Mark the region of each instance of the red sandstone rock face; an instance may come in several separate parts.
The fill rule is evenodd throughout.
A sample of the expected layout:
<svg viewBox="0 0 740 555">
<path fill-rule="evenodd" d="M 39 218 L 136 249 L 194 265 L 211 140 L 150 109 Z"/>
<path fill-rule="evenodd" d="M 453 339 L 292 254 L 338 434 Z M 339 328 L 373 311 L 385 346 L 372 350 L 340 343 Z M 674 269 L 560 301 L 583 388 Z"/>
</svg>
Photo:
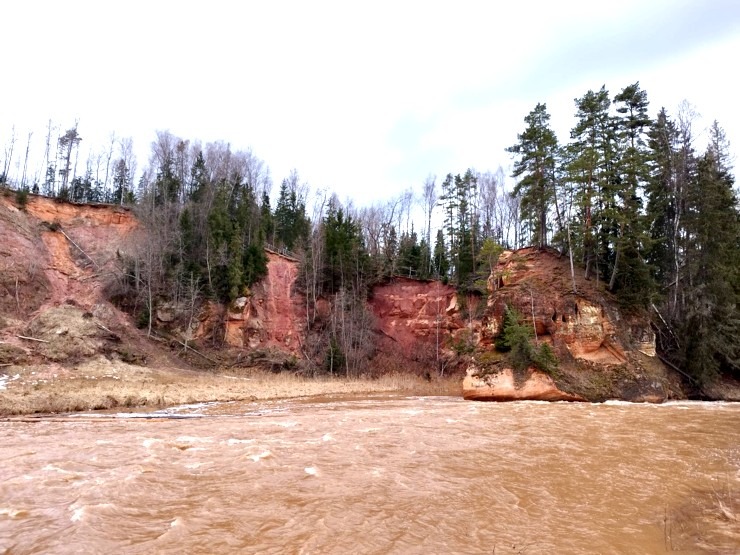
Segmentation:
<svg viewBox="0 0 740 555">
<path fill-rule="evenodd" d="M 42 280 L 43 292 L 38 291 L 31 303 L 35 310 L 40 304 L 55 305 L 68 299 L 88 309 L 102 301 L 101 289 L 104 283 L 96 277 L 114 268 L 117 251 L 125 249 L 130 234 L 140 226 L 131 212 L 121 207 L 104 205 L 73 205 L 42 197 L 30 196 L 25 211 L 19 211 L 10 197 L 1 197 L 0 202 L 0 229 L 4 242 L 0 247 L 0 258 L 6 257 L 21 285 Z M 0 269 L 5 269 L 1 259 Z"/>
<path fill-rule="evenodd" d="M 52 315 L 66 314 L 67 305 L 74 305 L 69 313 L 93 315 L 104 327 L 115 329 L 115 334 L 125 338 L 126 349 L 130 354 L 148 347 L 139 341 L 130 317 L 108 302 L 102 290 L 110 276 L 119 274 L 117 254 L 126 251 L 133 233 L 140 228 L 132 212 L 118 206 L 100 205 L 74 205 L 30 195 L 25 210 L 18 210 L 13 196 L 0 195 L 0 319 L 0 340 L 20 347 L 29 352 L 44 352 L 36 346 L 19 343 L 18 335 L 27 335 L 27 326 L 55 320 Z M 77 354 L 84 357 L 89 354 L 84 349 Z M 71 316 L 70 329 L 77 324 Z"/>
<path fill-rule="evenodd" d="M 532 400 L 547 401 L 586 401 L 582 397 L 561 391 L 549 376 L 533 369 L 524 383 L 517 384 L 512 370 L 507 368 L 492 374 L 479 377 L 477 368 L 470 367 L 463 381 L 463 397 L 467 400 L 500 401 Z"/>
<path fill-rule="evenodd" d="M 298 265 L 296 261 L 268 251 L 267 277 L 254 286 L 249 297 L 239 298 L 228 310 L 225 335 L 226 344 L 236 347 L 254 349 L 274 348 L 295 354 L 299 353 L 301 343 L 305 337 L 306 308 L 304 297 L 294 289 L 298 275 Z"/>
<path fill-rule="evenodd" d="M 441 345 L 448 336 L 463 328 L 465 324 L 461 318 L 455 288 L 437 281 L 426 281 L 397 277 L 389 283 L 377 286 L 373 289 L 370 307 L 376 318 L 377 327 L 381 334 L 396 343 L 403 353 L 410 355 L 424 344 L 436 344 L 438 331 Z"/>
<path fill-rule="evenodd" d="M 489 322 L 487 332 L 494 335 L 498 333 L 507 306 L 514 306 L 526 320 L 533 322 L 538 336 L 565 346 L 574 357 L 599 364 L 624 364 L 627 360 L 625 350 L 633 346 L 626 346 L 617 333 L 617 323 L 622 317 L 595 282 L 586 280 L 578 273 L 575 280 L 577 293 L 573 293 L 573 282 L 568 269 L 567 259 L 549 251 L 540 251 L 530 248 L 517 251 L 508 251 L 503 254 L 489 281 L 490 295 L 488 303 Z M 651 357 L 655 354 L 654 335 L 646 321 L 632 326 L 633 339 L 639 350 Z"/>
<path fill-rule="evenodd" d="M 491 368 L 491 373 L 481 377 L 474 363 L 463 385 L 465 398 L 480 400 L 579 400 L 583 397 L 592 400 L 615 398 L 645 402 L 659 402 L 676 392 L 662 364 L 648 357 L 655 357 L 655 339 L 647 318 L 638 314 L 628 318 L 620 312 L 612 296 L 605 291 L 604 284 L 585 280 L 581 274 L 571 277 L 568 260 L 552 251 L 529 248 L 504 253 L 488 281 L 489 295 L 482 333 L 483 338 L 494 338 L 500 331 L 506 308 L 513 307 L 518 311 L 524 322 L 536 331 L 538 341 L 548 343 L 559 357 L 561 364 L 558 382 L 567 391 L 563 391 L 546 375 L 530 369 L 529 378 L 522 384 L 515 383 L 511 370 L 501 366 Z"/>
<path fill-rule="evenodd" d="M 113 205 L 80 205 L 60 202 L 44 197 L 30 197 L 26 209 L 27 213 L 41 221 L 56 222 L 62 226 L 77 229 L 90 229 L 95 231 L 94 235 L 98 240 L 103 239 L 109 234 L 121 235 L 126 234 L 139 226 L 133 214 L 126 208 Z"/>
</svg>

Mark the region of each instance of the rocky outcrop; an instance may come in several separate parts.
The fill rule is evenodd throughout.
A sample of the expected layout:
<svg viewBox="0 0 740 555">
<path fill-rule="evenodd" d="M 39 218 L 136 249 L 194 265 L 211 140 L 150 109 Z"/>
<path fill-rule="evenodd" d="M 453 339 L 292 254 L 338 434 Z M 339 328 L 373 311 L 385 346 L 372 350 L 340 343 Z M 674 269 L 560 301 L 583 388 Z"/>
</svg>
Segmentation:
<svg viewBox="0 0 740 555">
<path fill-rule="evenodd" d="M 655 355 L 655 337 L 646 318 L 629 321 L 618 311 L 615 304 L 595 281 L 586 280 L 579 274 L 573 279 L 569 272 L 567 261 L 553 252 L 529 248 L 504 252 L 489 281 L 490 294 L 488 303 L 489 325 L 488 331 L 492 336 L 498 333 L 507 306 L 514 306 L 522 316 L 532 322 L 538 337 L 549 337 L 555 344 L 564 346 L 574 358 L 601 364 L 623 364 L 627 362 L 625 350 L 637 349 L 650 356 Z"/>
<path fill-rule="evenodd" d="M 560 361 L 556 379 L 534 372 L 520 386 L 511 381 L 511 371 L 500 359 L 480 372 L 474 365 L 468 373 L 469 398 L 478 400 L 541 399 L 550 395 L 557 399 L 564 395 L 596 401 L 614 398 L 636 401 L 657 402 L 682 394 L 678 383 L 655 357 L 655 336 L 645 315 L 637 313 L 627 316 L 620 311 L 617 304 L 601 284 L 570 273 L 568 261 L 553 251 L 529 248 L 504 252 L 488 280 L 489 296 L 481 335 L 491 341 L 500 333 L 507 307 L 514 308 L 537 336 L 537 342 L 549 344 Z M 485 359 L 486 350 L 478 352 L 478 359 Z"/>
<path fill-rule="evenodd" d="M 529 371 L 528 375 L 522 383 L 517 383 L 513 370 L 509 368 L 490 374 L 485 374 L 475 367 L 470 367 L 463 381 L 463 397 L 467 400 L 500 401 L 532 400 L 545 401 L 586 401 L 582 396 L 561 391 L 550 377 L 543 373 L 533 369 Z"/>
</svg>

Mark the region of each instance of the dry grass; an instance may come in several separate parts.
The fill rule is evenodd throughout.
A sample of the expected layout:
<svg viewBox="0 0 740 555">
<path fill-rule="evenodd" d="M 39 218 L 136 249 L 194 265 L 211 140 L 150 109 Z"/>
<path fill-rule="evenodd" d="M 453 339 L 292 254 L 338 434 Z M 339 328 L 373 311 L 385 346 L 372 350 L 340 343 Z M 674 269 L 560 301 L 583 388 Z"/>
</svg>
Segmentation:
<svg viewBox="0 0 740 555">
<path fill-rule="evenodd" d="M 6 389 L 0 391 L 0 416 L 42 413 L 61 413 L 122 407 L 144 407 L 159 408 L 199 402 L 273 399 L 310 396 L 357 395 L 392 392 L 416 395 L 459 395 L 461 391 L 459 380 L 438 380 L 428 381 L 414 376 L 395 374 L 374 379 L 366 378 L 305 378 L 288 373 L 273 374 L 256 371 L 205 373 L 168 369 L 156 370 L 108 361 L 102 357 L 70 370 L 60 366 L 26 367 L 14 367 L 3 369 L 7 375 L 17 378 L 6 382 Z"/>
</svg>

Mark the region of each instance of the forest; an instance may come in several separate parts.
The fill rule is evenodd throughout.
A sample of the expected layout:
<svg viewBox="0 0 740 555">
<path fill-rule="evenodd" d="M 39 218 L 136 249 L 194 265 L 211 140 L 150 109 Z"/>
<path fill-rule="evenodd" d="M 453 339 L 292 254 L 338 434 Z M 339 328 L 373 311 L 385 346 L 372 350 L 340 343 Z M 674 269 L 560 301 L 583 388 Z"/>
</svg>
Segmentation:
<svg viewBox="0 0 740 555">
<path fill-rule="evenodd" d="M 418 187 L 369 206 L 356 206 L 323 189 L 312 189 L 295 170 L 282 180 L 275 194 L 268 165 L 250 150 L 233 150 L 227 142 L 201 143 L 158 130 L 147 165 L 138 173 L 131 139 L 112 138 L 109 145 L 81 160 L 79 125 L 63 130 L 49 123 L 40 170 L 29 172 L 31 133 L 23 146 L 14 129 L 1 154 L 0 186 L 14 191 L 21 206 L 29 192 L 79 203 L 113 203 L 131 206 L 147 230 L 138 243 L 120 257 L 125 270 L 112 292 L 150 332 L 157 303 L 174 303 L 194 307 L 208 299 L 229 303 L 244 295 L 266 272 L 265 247 L 300 261 L 300 286 L 307 297 L 306 324 L 314 333 L 313 354 L 326 361 L 326 367 L 356 374 L 367 357 L 368 342 L 361 340 L 372 322 L 365 303 L 373 285 L 395 276 L 441 280 L 471 294 L 486 295 L 486 280 L 502 250 L 531 246 L 554 250 L 569 258 L 571 272 L 602 283 L 626 311 L 641 311 L 654 323 L 660 355 L 702 384 L 723 374 L 740 377 L 740 218 L 729 144 L 718 121 L 711 124 L 707 148 L 697 149 L 696 115 L 686 103 L 673 115 L 662 108 L 651 117 L 647 93 L 635 82 L 613 96 L 603 86 L 574 100 L 574 123 L 567 141 L 561 142 L 552 129 L 546 103 L 539 103 L 524 118 L 521 133 L 512 132 L 512 175 L 454 169 L 444 177 L 428 176 Z M 316 307 L 320 299 L 332 299 L 330 315 L 322 315 Z"/>
</svg>

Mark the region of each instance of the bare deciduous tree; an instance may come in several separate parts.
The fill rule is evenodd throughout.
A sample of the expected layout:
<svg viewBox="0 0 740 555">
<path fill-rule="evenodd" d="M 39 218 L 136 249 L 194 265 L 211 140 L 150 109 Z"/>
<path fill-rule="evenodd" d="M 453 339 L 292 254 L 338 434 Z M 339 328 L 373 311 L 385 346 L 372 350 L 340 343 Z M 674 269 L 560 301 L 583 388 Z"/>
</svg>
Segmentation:
<svg viewBox="0 0 740 555">
<path fill-rule="evenodd" d="M 434 209 L 438 201 L 438 196 L 436 184 L 436 177 L 430 174 L 426 179 L 423 185 L 422 194 L 422 200 L 424 213 L 426 224 L 426 228 L 424 231 L 424 235 L 427 245 L 431 245 L 431 223 Z"/>
</svg>

